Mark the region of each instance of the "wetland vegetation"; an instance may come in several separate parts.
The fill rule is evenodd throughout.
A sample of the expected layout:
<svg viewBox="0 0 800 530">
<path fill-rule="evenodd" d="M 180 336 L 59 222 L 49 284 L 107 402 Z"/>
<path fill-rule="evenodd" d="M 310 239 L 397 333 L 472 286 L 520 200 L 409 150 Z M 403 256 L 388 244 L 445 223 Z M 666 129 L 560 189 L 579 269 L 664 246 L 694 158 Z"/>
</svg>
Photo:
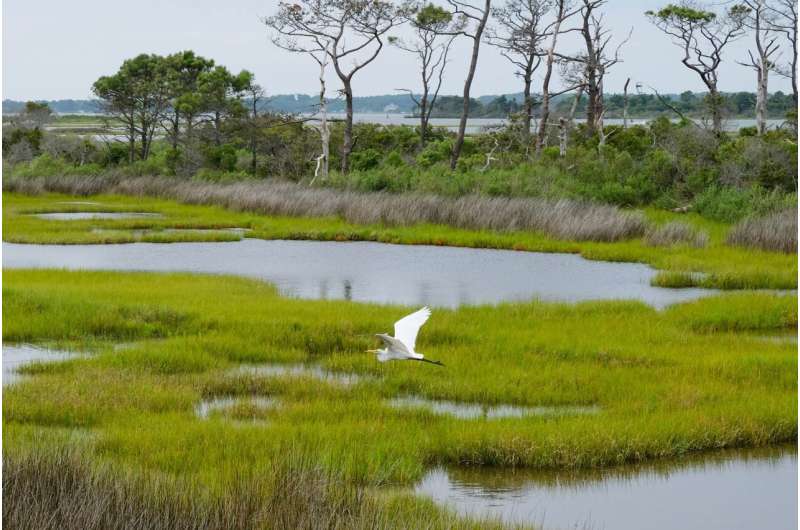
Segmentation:
<svg viewBox="0 0 800 530">
<path fill-rule="evenodd" d="M 22 367 L 23 378 L 4 390 L 5 517 L 9 520 L 56 528 L 100 527 L 146 517 L 152 528 L 184 527 L 371 527 L 484 528 L 502 523 L 464 518 L 410 492 L 430 468 L 443 465 L 571 469 L 591 468 L 677 457 L 729 447 L 759 447 L 793 442 L 797 437 L 796 356 L 797 297 L 793 294 L 730 293 L 656 310 L 633 300 L 568 304 L 529 302 L 438 310 L 421 337 L 419 348 L 448 367 L 438 372 L 400 363 L 381 365 L 363 351 L 372 347 L 371 333 L 387 329 L 406 307 L 287 299 L 266 283 L 229 277 L 178 274 L 4 270 L 4 342 L 44 344 L 85 355 Z M 657 255 L 663 264 L 693 256 L 694 265 L 718 266 L 731 254 L 739 256 L 729 270 L 786 278 L 780 286 L 792 288 L 796 255 L 734 247 L 725 242 L 731 226 L 697 216 L 646 210 L 638 216 L 651 230 L 680 220 L 709 235 L 705 247 L 667 235 L 644 235 L 612 242 L 561 240 L 540 232 L 476 230 L 429 224 L 357 224 L 335 216 L 299 217 L 260 214 L 255 206 L 188 204 L 147 195 L 68 195 L 45 192 L 58 186 L 80 186 L 81 180 L 60 178 L 25 180 L 26 188 L 4 193 L 4 241 L 47 243 L 227 241 L 244 237 L 382 241 L 543 250 L 632 259 Z M 129 218 L 50 219 L 35 215 L 49 212 L 134 212 L 160 215 Z M 115 186 L 168 189 L 175 181 L 116 181 Z M 218 202 L 227 186 L 204 184 L 206 201 L 175 197 L 186 202 Z M 101 191 L 108 181 L 87 179 L 88 193 Z"/>
<path fill-rule="evenodd" d="M 314 107 L 287 113 L 267 109 L 264 89 L 247 69 L 235 72 L 190 50 L 134 56 L 90 84 L 101 116 L 56 117 L 46 103 L 30 102 L 3 122 L 3 248 L 63 251 L 58 261 L 3 262 L 3 519 L 11 528 L 78 529 L 488 528 L 541 527 L 542 520 L 483 510 L 467 511 L 421 494 L 432 480 L 452 491 L 488 470 L 489 482 L 520 491 L 514 471 L 547 489 L 569 473 L 578 485 L 639 476 L 636 465 L 653 471 L 675 489 L 687 473 L 721 470 L 730 449 L 743 449 L 740 468 L 787 492 L 796 478 L 797 410 L 797 61 L 777 49 L 796 50 L 797 8 L 784 0 L 748 0 L 724 7 L 685 2 L 640 14 L 657 32 L 686 43 L 683 63 L 705 91 L 668 97 L 628 77 L 621 95 L 606 90 L 608 71 L 621 72 L 626 38 L 609 31 L 606 0 L 415 3 L 298 0 L 261 19 L 278 49 L 315 60 L 320 84 Z M 419 126 L 353 123 L 354 92 L 382 50 L 390 46 L 415 55 L 423 87 L 407 88 Z M 353 280 L 340 275 L 344 299 L 331 300 L 329 281 L 305 298 L 288 296 L 272 259 L 330 265 L 349 251 L 350 276 L 372 272 L 379 296 L 353 295 Z M 481 111 L 470 92 L 482 47 L 493 46 L 513 64 L 522 97 L 483 102 L 485 114 L 505 116 L 503 125 L 466 135 L 467 117 Z M 386 331 L 418 301 L 435 307 L 416 348 L 445 366 L 374 360 L 375 333 Z M 747 67 L 757 73 L 756 93 L 722 93 L 719 67 L 730 43 L 746 37 L 755 43 Z M 472 49 L 461 98 L 438 96 L 453 41 L 468 40 Z M 340 82 L 345 118 L 334 119 L 325 75 Z M 191 268 L 160 267 L 169 251 L 192 248 Z M 450 277 L 450 298 L 434 295 L 425 266 Z M 535 273 L 545 263 L 551 298 L 517 278 Z M 391 250 L 394 267 L 413 259 L 421 269 L 384 267 L 365 247 Z M 429 116 L 459 112 L 458 131 L 430 126 Z M 782 466 L 748 465 L 748 450 L 764 450 Z M 769 90 L 769 72 L 790 79 L 792 96 Z M 724 120 L 753 110 L 756 127 L 730 128 Z M 768 504 L 755 496 L 739 504 L 749 520 Z M 777 506 L 764 524 L 792 522 L 789 508 Z M 652 513 L 630 514 L 633 528 L 645 527 Z M 647 123 L 629 123 L 632 112 L 659 115 Z M 664 501 L 657 491 L 642 487 L 641 499 Z M 670 293 L 656 303 L 640 292 Z M 474 271 L 459 277 L 454 262 Z"/>
<path fill-rule="evenodd" d="M 662 270 L 653 283 L 667 287 L 697 286 L 726 289 L 796 289 L 797 261 L 795 253 L 760 250 L 729 244 L 731 225 L 694 214 L 679 214 L 653 209 L 630 213 L 611 207 L 589 207 L 581 213 L 581 204 L 561 201 L 517 202 L 518 215 L 505 200 L 473 198 L 455 200 L 430 197 L 375 195 L 304 189 L 290 184 L 257 183 L 231 184 L 199 184 L 170 179 L 51 178 L 5 179 L 5 188 L 19 191 L 4 194 L 4 241 L 19 243 L 109 243 L 189 241 L 234 241 L 246 236 L 267 239 L 303 239 L 333 241 L 361 241 L 576 253 L 595 260 L 642 262 Z M 79 220 L 61 223 L 30 215 L 51 212 L 93 212 L 160 213 L 162 217 L 108 220 Z M 668 240 L 652 233 L 672 223 L 682 223 L 684 230 L 707 239 L 704 246 L 697 246 L 694 241 Z M 521 216 L 553 233 L 613 239 L 615 234 L 629 232 L 628 238 L 611 241 L 563 239 L 539 230 L 513 230 Z M 790 219 L 784 225 L 784 237 L 796 236 Z M 47 194 L 47 190 L 83 194 L 79 195 Z M 122 195 L 84 195 L 103 192 L 126 193 Z M 246 228 L 246 232 L 233 232 L 230 228 Z M 447 208 L 452 216 L 442 216 Z"/>
<path fill-rule="evenodd" d="M 591 202 L 582 194 L 494 195 L 470 186 L 466 195 L 421 187 L 378 192 L 332 179 L 323 187 L 248 178 L 220 182 L 176 176 L 136 176 L 130 166 L 97 172 L 44 157 L 15 165 L 3 180 L 3 241 L 20 243 L 57 244 L 228 242 L 247 238 L 377 242 L 577 253 L 589 259 L 646 263 L 660 270 L 653 284 L 677 288 L 699 286 L 739 291 L 657 310 L 634 300 L 562 304 L 537 301 L 438 310 L 420 339 L 420 349 L 448 366 L 439 373 L 401 364 L 378 365 L 365 350 L 374 346 L 368 335 L 387 328 L 407 307 L 283 298 L 272 285 L 239 278 L 183 274 L 4 270 L 3 341 L 43 345 L 84 354 L 56 363 L 34 363 L 19 369 L 24 376 L 4 390 L 4 519 L 28 528 L 102 528 L 146 521 L 150 528 L 484 528 L 508 526 L 486 514 L 457 512 L 413 493 L 415 485 L 437 466 L 554 469 L 585 469 L 672 458 L 727 448 L 792 444 L 797 435 L 797 295 L 753 292 L 745 289 L 797 289 L 795 196 L 773 188 L 717 188 L 714 197 L 730 198 L 725 215 Z"/>
<path fill-rule="evenodd" d="M 429 465 L 448 464 L 551 468 L 613 465 L 729 447 L 749 447 L 791 442 L 796 438 L 796 344 L 765 341 L 756 335 L 790 332 L 797 326 L 796 296 L 741 293 L 677 305 L 661 313 L 636 302 L 598 302 L 569 305 L 536 302 L 438 311 L 421 338 L 420 349 L 444 362 L 448 369 L 435 371 L 401 363 L 378 365 L 364 351 L 373 345 L 369 333 L 383 329 L 406 308 L 281 298 L 270 285 L 234 278 L 171 274 L 5 270 L 4 275 L 4 341 L 53 344 L 93 354 L 58 363 L 32 364 L 22 372 L 35 375 L 4 389 L 5 452 L 12 459 L 7 476 L 21 478 L 67 458 L 56 448 L 77 445 L 82 461 L 67 459 L 68 466 L 111 466 L 115 473 L 87 479 L 99 489 L 112 475 L 115 491 L 140 472 L 174 481 L 174 497 L 157 494 L 157 500 L 177 510 L 207 496 L 224 505 L 224 493 L 243 480 L 257 480 L 262 494 L 277 495 L 281 485 L 273 467 L 285 461 L 316 474 L 349 484 L 334 495 L 338 503 L 349 489 L 359 505 L 340 508 L 351 517 L 372 506 L 384 517 L 397 510 L 409 516 L 434 510 L 422 501 L 408 511 L 397 508 L 412 502 L 401 493 L 396 498 L 384 487 L 408 485 L 419 479 Z M 435 400 L 538 407 L 596 407 L 598 412 L 464 420 L 419 408 L 395 409 L 388 400 L 411 394 Z M 231 371 L 242 363 L 314 363 L 329 371 L 368 375 L 347 386 L 305 375 Z M 204 420 L 195 417 L 195 407 L 204 399 L 223 396 L 275 398 L 278 406 L 254 409 L 247 402 Z M 12 495 L 3 504 L 10 514 L 19 509 Z M 34 455 L 51 446 L 53 462 Z M 129 509 L 153 509 L 153 498 Z"/>
</svg>

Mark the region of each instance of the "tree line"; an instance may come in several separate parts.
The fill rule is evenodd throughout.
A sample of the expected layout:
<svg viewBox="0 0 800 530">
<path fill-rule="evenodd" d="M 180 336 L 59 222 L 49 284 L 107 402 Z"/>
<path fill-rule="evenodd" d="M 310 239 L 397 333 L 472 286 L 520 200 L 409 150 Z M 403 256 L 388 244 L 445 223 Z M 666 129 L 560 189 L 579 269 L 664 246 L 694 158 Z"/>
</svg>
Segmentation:
<svg viewBox="0 0 800 530">
<path fill-rule="evenodd" d="M 628 116 L 643 118 L 650 118 L 674 112 L 653 94 L 642 93 L 629 95 L 619 94 L 608 94 L 604 96 L 604 110 L 607 117 L 621 119 L 627 109 Z M 485 103 L 476 98 L 470 98 L 470 118 L 505 118 L 525 111 L 522 98 L 502 95 Z M 756 110 L 757 96 L 754 92 L 721 93 L 725 115 L 738 118 L 754 116 Z M 688 116 L 701 117 L 706 110 L 706 101 L 707 93 L 695 93 L 691 91 L 686 91 L 676 96 L 661 96 L 672 106 Z M 792 96 L 779 91 L 767 96 L 767 118 L 783 119 L 795 106 Z M 560 115 L 586 113 L 589 99 L 583 94 L 576 100 L 571 97 L 562 97 L 553 100 L 555 111 Z M 462 99 L 456 96 L 440 96 L 433 107 L 431 117 L 450 118 L 459 115 Z M 538 116 L 534 107 L 533 116 Z M 415 109 L 414 114 L 418 115 L 419 110 Z"/>
<path fill-rule="evenodd" d="M 407 94 L 393 95 L 354 97 L 354 113 L 395 114 L 399 113 L 419 117 L 419 108 Z M 522 110 L 522 92 L 513 94 L 483 96 L 470 98 L 470 118 L 505 118 Z M 317 106 L 318 96 L 295 94 L 269 95 L 258 101 L 257 112 L 264 113 L 307 114 Z M 650 118 L 673 112 L 653 94 L 639 93 L 628 95 L 629 116 L 633 118 Z M 54 113 L 67 116 L 61 119 L 71 120 L 70 114 L 100 114 L 103 110 L 96 99 L 81 100 L 37 100 L 35 104 L 46 105 Z M 737 118 L 746 118 L 755 116 L 756 92 L 724 93 L 726 115 Z M 700 117 L 705 110 L 705 93 L 686 91 L 680 94 L 666 94 L 661 96 L 688 115 Z M 795 107 L 792 96 L 781 91 L 768 94 L 767 105 L 768 117 L 774 119 L 784 118 Z M 460 116 L 461 97 L 439 95 L 431 117 L 448 118 Z M 609 93 L 604 95 L 607 117 L 621 118 L 626 96 L 621 93 Z M 3 103 L 3 114 L 18 114 L 24 112 L 28 102 L 5 99 Z M 571 109 L 573 98 L 568 94 L 554 99 L 557 113 L 564 114 Z M 330 113 L 344 112 L 344 100 L 330 99 L 327 104 Z M 582 114 L 585 110 L 586 98 L 584 94 L 578 101 L 576 112 Z M 249 109 L 253 103 L 245 96 L 241 102 Z M 90 115 L 82 120 L 91 121 Z"/>
<path fill-rule="evenodd" d="M 353 125 L 355 82 L 389 45 L 415 55 L 419 68 L 418 86 L 406 88 L 419 118 L 418 147 L 422 152 L 431 136 L 430 117 L 458 113 L 460 126 L 451 143 L 448 166 L 455 169 L 462 154 L 468 116 L 495 113 L 509 113 L 526 156 L 537 157 L 555 140 L 563 156 L 578 112 L 586 117 L 578 133 L 604 146 L 610 133 L 603 120 L 611 114 L 621 115 L 626 126 L 631 109 L 653 108 L 656 104 L 685 119 L 702 109 L 714 133 L 721 136 L 725 111 L 754 108 L 759 136 L 766 132 L 766 119 L 778 96 L 768 96 L 769 75 L 789 77 L 792 87 L 792 107 L 796 107 L 796 6 L 791 0 L 745 0 L 724 6 L 724 12 L 686 0 L 646 14 L 652 24 L 679 47 L 675 58 L 699 77 L 708 90 L 702 97 L 687 92 L 675 100 L 642 83 L 626 82 L 623 94 L 606 97 L 604 85 L 609 70 L 621 67 L 623 50 L 631 33 L 613 36 L 603 18 L 607 0 L 503 0 L 446 0 L 440 4 L 407 0 L 399 4 L 381 0 L 299 0 L 295 3 L 281 2 L 273 15 L 263 19 L 275 46 L 312 57 L 317 65 L 320 86 L 317 101 L 320 119 L 313 124 L 321 145 L 315 158 L 315 176 L 328 177 L 332 137 L 339 143 L 336 155 L 342 174 L 348 173 L 357 136 Z M 126 140 L 128 161 L 148 160 L 155 137 L 163 135 L 170 144 L 170 163 L 178 174 L 192 174 L 205 163 L 224 168 L 234 149 L 248 146 L 254 174 L 265 128 L 293 127 L 304 120 L 286 116 L 265 115 L 262 109 L 264 91 L 249 71 L 234 72 L 188 50 L 166 56 L 143 54 L 125 61 L 116 73 L 99 78 L 91 88 L 106 113 L 116 119 Z M 523 91 L 520 102 L 504 97 L 479 105 L 470 93 L 483 46 L 494 46 L 513 65 Z M 723 53 L 733 41 L 748 36 L 753 42 L 749 55 L 739 62 L 756 73 L 755 101 L 723 94 L 719 88 Z M 472 50 L 464 62 L 463 94 L 454 98 L 439 95 L 445 69 L 456 63 L 450 52 L 456 39 L 469 41 Z M 326 74 L 332 68 L 341 85 L 346 117 L 334 128 L 328 116 Z M 570 34 L 580 35 L 578 50 L 566 49 L 564 36 Z M 404 39 L 391 34 L 402 24 L 412 29 Z M 290 149 L 287 135 L 281 140 L 283 148 Z M 541 74 L 541 82 L 534 84 L 534 74 Z"/>
<path fill-rule="evenodd" d="M 448 54 L 455 39 L 466 39 L 472 47 L 465 69 L 459 128 L 452 146 L 450 166 L 455 169 L 463 147 L 467 118 L 474 109 L 470 94 L 483 44 L 497 47 L 514 68 L 523 85 L 522 138 L 537 156 L 546 144 L 550 129 L 558 127 L 562 145 L 579 104 L 582 108 L 587 122 L 584 134 L 599 136 L 601 145 L 605 142 L 604 118 L 608 110 L 604 93 L 604 80 L 609 70 L 622 62 L 621 52 L 630 35 L 612 35 L 603 17 L 607 0 L 508 0 L 497 6 L 497 0 L 446 0 L 442 5 L 412 1 L 395 4 L 381 0 L 298 0 L 293 3 L 281 2 L 275 14 L 263 20 L 272 33 L 272 43 L 283 49 L 312 56 L 319 66 L 322 154 L 324 167 L 328 149 L 325 71 L 331 66 L 340 80 L 345 101 L 345 132 L 341 149 L 341 171 L 347 173 L 354 140 L 352 133 L 353 86 L 356 75 L 372 63 L 388 43 L 415 55 L 419 66 L 420 86 L 407 89 L 418 109 L 420 146 L 424 147 L 429 129 L 428 121 L 435 110 L 444 71 L 452 61 Z M 651 23 L 680 48 L 675 58 L 697 75 L 709 91 L 703 101 L 715 133 L 721 135 L 726 101 L 719 88 L 720 72 L 724 52 L 731 43 L 749 34 L 753 43 L 748 59 L 740 62 L 757 73 L 755 110 L 759 135 L 766 131 L 769 73 L 791 78 L 795 105 L 797 101 L 796 74 L 797 9 L 793 0 L 748 0 L 725 5 L 723 11 L 686 0 L 646 13 Z M 551 118 L 553 97 L 574 92 L 575 96 L 570 114 L 554 123 Z M 580 36 L 584 46 L 577 50 L 564 50 L 563 36 L 571 32 Z M 389 31 L 401 25 L 411 26 L 413 38 L 403 40 L 389 35 Z M 684 111 L 650 88 L 662 105 L 684 118 Z M 622 106 L 623 119 L 628 117 L 630 78 L 625 85 Z M 788 64 L 778 61 L 778 49 L 792 50 Z M 539 87 L 533 87 L 534 74 L 541 70 L 543 79 Z M 554 88 L 560 76 L 561 88 Z"/>
</svg>

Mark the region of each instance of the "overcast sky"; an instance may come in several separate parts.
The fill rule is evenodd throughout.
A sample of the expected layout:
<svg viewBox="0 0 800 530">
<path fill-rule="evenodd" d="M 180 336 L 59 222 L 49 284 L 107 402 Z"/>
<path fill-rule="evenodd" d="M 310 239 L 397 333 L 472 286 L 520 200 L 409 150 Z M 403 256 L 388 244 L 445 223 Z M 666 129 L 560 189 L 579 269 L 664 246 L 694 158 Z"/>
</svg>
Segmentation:
<svg viewBox="0 0 800 530">
<path fill-rule="evenodd" d="M 80 99 L 90 97 L 90 86 L 99 76 L 113 73 L 123 60 L 143 52 L 165 54 L 185 49 L 192 49 L 234 70 L 249 69 L 270 94 L 311 93 L 316 90 L 317 67 L 310 59 L 277 49 L 269 42 L 268 31 L 259 19 L 275 12 L 277 0 L 140 0 L 136 2 L 105 0 L 4 0 L 3 5 L 3 99 Z M 663 92 L 704 91 L 698 77 L 680 64 L 680 51 L 648 22 L 642 12 L 664 5 L 668 0 L 610 0 L 605 10 L 607 22 L 615 35 L 622 39 L 633 27 L 633 35 L 622 51 L 624 62 L 615 66 L 606 83 L 606 92 L 620 92 L 626 78 L 654 86 Z M 398 88 L 416 88 L 417 74 L 413 56 L 395 49 L 389 49 L 373 63 L 356 75 L 353 85 L 356 96 L 392 93 Z M 473 95 L 495 94 L 521 91 L 520 83 L 506 60 L 486 45 L 482 50 L 473 87 Z M 725 91 L 754 90 L 754 72 L 736 64 L 735 60 L 744 58 L 751 39 L 745 38 L 729 49 L 720 77 L 720 88 Z M 463 39 L 453 52 L 442 93 L 459 93 L 469 57 L 469 42 Z M 788 90 L 789 84 L 774 76 L 769 90 Z M 579 43 L 567 42 L 562 50 L 577 49 Z"/>
</svg>

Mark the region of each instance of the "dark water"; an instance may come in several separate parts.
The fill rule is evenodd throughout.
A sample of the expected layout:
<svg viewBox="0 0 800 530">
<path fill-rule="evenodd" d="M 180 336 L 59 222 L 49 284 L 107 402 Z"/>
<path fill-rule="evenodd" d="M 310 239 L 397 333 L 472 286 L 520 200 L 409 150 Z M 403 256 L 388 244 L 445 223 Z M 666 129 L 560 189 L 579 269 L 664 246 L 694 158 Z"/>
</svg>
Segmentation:
<svg viewBox="0 0 800 530">
<path fill-rule="evenodd" d="M 16 372 L 21 366 L 35 362 L 52 362 L 64 360 L 76 355 L 75 353 L 58 350 L 53 350 L 25 344 L 10 345 L 4 344 L 2 348 L 2 357 L 3 363 L 2 382 L 3 386 L 11 384 L 18 380 L 21 376 Z"/>
<path fill-rule="evenodd" d="M 185 243 L 141 243 L 110 245 L 32 245 L 3 243 L 3 268 L 32 268 L 36 267 L 101 270 L 180 271 L 230 274 L 267 280 L 275 284 L 286 295 L 312 299 L 345 299 L 353 301 L 448 307 L 536 299 L 572 302 L 601 299 L 636 299 L 659 308 L 669 304 L 713 294 L 717 291 L 700 289 L 663 289 L 648 284 L 657 271 L 643 264 L 591 261 L 574 254 L 543 253 L 427 246 L 410 246 L 362 242 L 269 241 L 247 238 L 239 242 Z"/>
<path fill-rule="evenodd" d="M 752 530 L 756 529 L 783 530 L 797 529 L 797 449 L 766 449 L 750 451 L 732 451 L 678 461 L 587 472 L 558 472 L 540 473 L 438 469 L 431 471 L 416 488 L 417 493 L 433 498 L 437 503 L 445 504 L 465 515 L 501 517 L 508 522 L 540 524 L 546 529 L 669 530 Z"/>
</svg>

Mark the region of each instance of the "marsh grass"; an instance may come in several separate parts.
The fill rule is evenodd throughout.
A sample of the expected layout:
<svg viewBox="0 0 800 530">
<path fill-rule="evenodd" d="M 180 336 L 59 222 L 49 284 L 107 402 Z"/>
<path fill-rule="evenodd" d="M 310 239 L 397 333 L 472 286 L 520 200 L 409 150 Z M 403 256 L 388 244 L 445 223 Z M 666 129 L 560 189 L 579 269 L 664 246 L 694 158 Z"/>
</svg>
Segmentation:
<svg viewBox="0 0 800 530">
<path fill-rule="evenodd" d="M 407 226 L 366 225 L 349 223 L 337 217 L 316 218 L 267 216 L 237 212 L 217 206 L 184 205 L 171 200 L 112 195 L 90 196 L 94 205 L 68 204 L 77 200 L 85 202 L 86 198 L 53 194 L 31 196 L 4 192 L 3 240 L 9 242 L 51 244 L 91 244 L 136 242 L 223 241 L 248 237 L 252 238 L 339 241 L 372 241 L 397 244 L 434 245 L 531 251 L 579 253 L 587 259 L 646 263 L 663 270 L 654 283 L 665 286 L 678 285 L 673 281 L 661 283 L 675 276 L 690 280 L 695 272 L 701 273 L 688 284 L 727 289 L 792 289 L 797 287 L 797 260 L 795 255 L 729 246 L 724 242 L 730 226 L 704 219 L 694 214 L 681 215 L 655 210 L 643 212 L 654 225 L 662 225 L 679 220 L 710 236 L 705 249 L 688 245 L 650 246 L 641 238 L 613 242 L 579 241 L 556 239 L 536 231 L 514 231 L 470 230 L 437 224 L 422 224 Z M 27 215 L 32 212 L 79 211 L 92 209 L 145 210 L 161 213 L 163 217 L 150 219 L 113 220 L 49 221 Z M 249 230 L 232 232 L 232 227 Z"/>
<path fill-rule="evenodd" d="M 648 228 L 645 234 L 645 243 L 652 246 L 670 246 L 682 244 L 700 248 L 707 246 L 709 239 L 708 234 L 702 231 L 697 230 L 689 224 L 679 221 L 673 221 L 662 225 Z"/>
<path fill-rule="evenodd" d="M 388 500 L 375 498 L 366 486 L 350 484 L 306 463 L 286 460 L 262 471 L 263 475 L 232 480 L 223 494 L 214 494 L 178 478 L 157 474 L 138 474 L 92 461 L 70 449 L 3 456 L 3 519 L 5 527 L 26 530 L 103 530 L 112 528 L 146 530 L 347 529 L 419 528 L 502 528 L 499 523 L 488 520 L 464 520 L 435 508 L 431 504 L 401 496 Z"/>
<path fill-rule="evenodd" d="M 491 521 L 463 521 L 425 501 L 396 491 L 420 479 L 432 465 L 458 465 L 540 468 L 592 468 L 683 455 L 725 447 L 750 447 L 792 442 L 797 438 L 797 345 L 762 340 L 753 333 L 791 333 L 797 326 L 796 296 L 746 293 L 721 296 L 658 311 L 638 302 L 593 302 L 573 305 L 535 302 L 436 311 L 420 337 L 419 350 L 444 362 L 448 369 L 431 370 L 421 363 L 379 363 L 363 351 L 375 345 L 366 333 L 384 329 L 409 308 L 333 301 L 305 301 L 283 298 L 268 284 L 244 279 L 206 275 L 11 270 L 3 272 L 3 336 L 38 342 L 80 342 L 91 346 L 93 354 L 44 366 L 3 391 L 4 453 L 4 517 L 15 528 L 251 528 L 334 528 L 491 528 Z M 392 408 L 390 399 L 409 395 L 468 404 L 555 407 L 592 407 L 597 413 L 465 420 L 422 409 Z M 300 362 L 362 376 L 348 386 L 302 373 L 273 375 L 237 370 L 244 364 Z M 277 403 L 257 411 L 245 405 L 198 418 L 195 410 L 202 400 L 228 397 Z M 54 450 L 40 440 L 60 433 L 83 433 L 79 459 L 63 451 L 76 446 L 74 436 L 59 438 Z"/>
<path fill-rule="evenodd" d="M 646 223 L 641 213 L 623 211 L 616 207 L 582 201 L 529 198 L 499 198 L 472 196 L 449 198 L 431 195 L 372 193 L 305 187 L 289 182 L 253 181 L 224 184 L 204 183 L 160 177 L 116 178 L 112 176 L 80 177 L 60 176 L 34 179 L 12 178 L 4 180 L 4 190 L 32 194 L 50 191 L 79 195 L 110 193 L 171 199 L 190 204 L 217 205 L 236 210 L 268 215 L 302 217 L 338 217 L 352 224 L 383 224 L 389 226 L 408 226 L 422 223 L 439 224 L 465 229 L 508 231 L 535 230 L 556 238 L 583 241 L 614 241 L 642 236 Z"/>
<path fill-rule="evenodd" d="M 94 428 L 103 433 L 108 454 L 135 462 L 147 454 L 184 454 L 179 462 L 163 456 L 148 465 L 161 469 L 211 470 L 224 462 L 272 459 L 281 439 L 314 448 L 323 462 L 353 478 L 380 475 L 402 482 L 418 475 L 426 462 L 535 466 L 591 466 L 732 445 L 760 445 L 795 437 L 796 361 L 792 345 L 761 342 L 749 335 L 756 330 L 787 331 L 797 326 L 795 295 L 745 294 L 716 297 L 658 312 L 637 302 L 597 302 L 572 305 L 534 302 L 436 312 L 420 341 L 420 350 L 444 362 L 448 370 L 431 371 L 412 364 L 379 365 L 364 350 L 374 346 L 366 332 L 383 329 L 408 308 L 282 298 L 268 285 L 248 280 L 180 274 L 128 274 L 101 272 L 5 271 L 4 276 L 4 336 L 36 341 L 83 340 L 97 345 L 95 356 L 57 363 L 5 391 L 4 419 L 12 424 Z M 508 418 L 479 428 L 422 410 L 404 411 L 391 408 L 386 399 L 405 395 L 468 403 L 529 406 L 597 406 L 601 412 L 592 416 Z M 232 395 L 273 397 L 282 405 L 266 413 L 270 429 L 241 438 L 238 431 L 223 431 L 218 420 L 198 424 L 193 411 L 201 399 Z M 273 376 L 234 371 L 241 363 L 306 362 L 333 371 L 367 376 L 347 386 L 305 375 Z M 97 319 L 105 315 L 148 315 L 120 333 L 116 324 L 97 326 Z M 228 447 L 224 453 L 203 453 L 203 440 Z M 109 346 L 121 337 L 135 344 L 121 350 Z M 757 362 L 762 369 L 751 373 L 749 362 Z"/>
<path fill-rule="evenodd" d="M 797 240 L 798 230 L 796 209 L 788 209 L 761 217 L 747 218 L 736 224 L 730 231 L 727 242 L 732 245 L 788 253 L 797 253 Z"/>
</svg>

